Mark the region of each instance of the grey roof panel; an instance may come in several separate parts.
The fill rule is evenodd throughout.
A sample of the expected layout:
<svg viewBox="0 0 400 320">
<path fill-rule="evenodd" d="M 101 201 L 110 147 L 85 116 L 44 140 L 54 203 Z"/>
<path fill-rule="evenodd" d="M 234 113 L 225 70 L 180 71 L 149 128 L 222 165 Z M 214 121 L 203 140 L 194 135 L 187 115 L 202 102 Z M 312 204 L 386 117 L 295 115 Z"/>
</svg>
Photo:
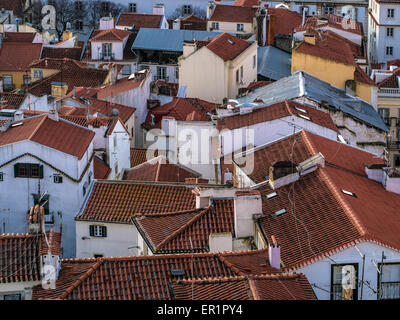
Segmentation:
<svg viewBox="0 0 400 320">
<path fill-rule="evenodd" d="M 220 32 L 201 31 L 191 30 L 177 30 L 169 29 L 147 28 L 140 28 L 137 36 L 132 46 L 132 49 L 153 50 L 166 51 L 183 52 L 183 45 L 184 41 L 199 40 L 203 40 L 207 38 L 213 38 L 221 34 Z"/>
<path fill-rule="evenodd" d="M 258 54 L 257 52 L 258 60 L 258 73 L 265 77 L 269 78 L 273 80 L 277 80 L 291 75 L 291 55 L 288 53 L 272 46 L 267 46 L 263 47 L 258 47 Z"/>
<path fill-rule="evenodd" d="M 356 97 L 350 96 L 342 89 L 335 87 L 330 84 L 302 71 L 298 71 L 289 76 L 281 79 L 269 85 L 256 89 L 248 95 L 238 99 L 240 103 L 245 103 L 252 102 L 257 98 L 263 100 L 263 103 L 267 105 L 287 99 L 293 99 L 304 96 L 317 102 L 327 101 L 329 105 L 372 126 L 387 132 L 390 132 L 375 109 L 368 103 Z"/>
</svg>

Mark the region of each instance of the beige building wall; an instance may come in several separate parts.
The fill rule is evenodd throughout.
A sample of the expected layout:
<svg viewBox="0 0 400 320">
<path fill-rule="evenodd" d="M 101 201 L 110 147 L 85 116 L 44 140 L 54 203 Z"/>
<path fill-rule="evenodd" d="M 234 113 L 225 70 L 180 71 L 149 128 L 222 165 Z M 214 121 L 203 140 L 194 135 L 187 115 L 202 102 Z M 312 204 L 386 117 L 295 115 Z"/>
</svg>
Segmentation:
<svg viewBox="0 0 400 320">
<path fill-rule="evenodd" d="M 230 22 L 211 21 L 207 21 L 207 30 L 210 31 L 221 32 L 234 33 L 254 33 L 253 23 Z M 239 24 L 243 24 L 243 30 L 242 32 L 238 32 L 237 29 L 237 25 Z M 213 22 L 220 24 L 218 29 L 212 29 Z"/>
<path fill-rule="evenodd" d="M 257 44 L 255 41 L 252 45 L 234 60 L 225 62 L 219 57 L 205 47 L 187 55 L 190 49 L 184 47 L 184 55 L 179 58 L 179 86 L 187 86 L 186 95 L 188 97 L 199 98 L 211 102 L 222 103 L 224 97 L 232 98 L 236 98 L 239 87 L 246 87 L 252 82 L 257 80 Z M 236 71 L 239 70 L 239 82 L 236 81 Z M 240 78 L 241 73 L 240 69 L 243 65 L 243 78 Z M 253 58 L 255 62 L 253 66 Z"/>
</svg>

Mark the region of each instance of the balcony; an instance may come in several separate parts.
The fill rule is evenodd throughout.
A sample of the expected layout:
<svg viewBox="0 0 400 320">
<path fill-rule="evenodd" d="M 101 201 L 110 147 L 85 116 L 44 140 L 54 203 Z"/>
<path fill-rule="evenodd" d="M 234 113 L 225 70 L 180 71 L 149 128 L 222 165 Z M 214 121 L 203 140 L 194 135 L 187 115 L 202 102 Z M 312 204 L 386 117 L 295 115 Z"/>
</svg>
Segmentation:
<svg viewBox="0 0 400 320">
<path fill-rule="evenodd" d="M 115 54 L 113 53 L 101 53 L 99 57 L 100 60 L 107 61 L 114 61 L 115 59 Z"/>
<path fill-rule="evenodd" d="M 400 299 L 400 282 L 384 282 L 386 283 L 382 283 L 382 288 L 381 295 L 380 299 Z"/>
<path fill-rule="evenodd" d="M 400 99 L 400 88 L 381 88 L 379 89 L 378 90 L 378 96 L 383 97 L 399 97 Z"/>
</svg>

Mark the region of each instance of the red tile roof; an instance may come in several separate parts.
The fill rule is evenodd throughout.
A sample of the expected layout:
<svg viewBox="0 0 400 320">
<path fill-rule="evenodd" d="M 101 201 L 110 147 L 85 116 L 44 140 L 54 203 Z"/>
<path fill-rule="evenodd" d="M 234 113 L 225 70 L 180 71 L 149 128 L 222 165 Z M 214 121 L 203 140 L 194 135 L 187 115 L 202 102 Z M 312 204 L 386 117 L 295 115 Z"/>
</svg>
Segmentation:
<svg viewBox="0 0 400 320">
<path fill-rule="evenodd" d="M 296 182 L 274 190 L 279 196 L 267 200 L 263 196 L 263 209 L 264 215 L 260 220 L 260 225 L 270 242 L 272 234 L 281 245 L 281 259 L 286 268 L 293 268 L 313 262 L 319 259 L 360 242 L 371 241 L 400 251 L 400 241 L 398 235 L 400 231 L 400 219 L 397 208 L 400 204 L 400 195 L 386 191 L 380 183 L 342 169 L 333 167 L 329 164 L 324 168 L 320 168 L 313 172 L 303 176 Z M 263 195 L 273 192 L 267 184 L 259 189 Z M 288 211 L 278 217 L 273 216 L 273 212 L 284 208 Z M 341 190 L 345 190 L 356 193 L 356 197 L 344 194 Z M 299 232 L 287 232 L 287 230 L 295 230 L 294 225 Z"/>
<path fill-rule="evenodd" d="M 94 30 L 89 41 L 114 41 L 119 42 L 123 41 L 128 37 L 130 36 L 131 32 L 131 31 L 116 29 L 107 29 L 105 30 Z"/>
<path fill-rule="evenodd" d="M 375 82 L 357 65 L 354 73 L 354 80 L 357 82 L 363 83 L 372 86 L 377 86 Z"/>
<path fill-rule="evenodd" d="M 34 61 L 40 58 L 42 49 L 42 44 L 38 44 L 19 42 L 4 42 L 0 48 L 0 71 L 16 71 L 14 72 L 29 71 L 29 65 Z"/>
<path fill-rule="evenodd" d="M 349 45 L 354 57 L 361 58 L 362 58 L 366 55 L 363 52 L 363 48 L 359 45 L 348 39 L 330 30 L 326 30 L 324 31 L 318 31 L 322 33 L 340 40 L 345 42 Z M 312 32 L 312 33 L 317 32 L 315 29 L 307 29 Z"/>
<path fill-rule="evenodd" d="M 392 66 L 400 67 L 400 59 L 394 59 L 396 60 L 391 60 L 386 62 L 386 64 L 389 71 L 391 65 Z"/>
<path fill-rule="evenodd" d="M 239 252 L 159 255 L 113 258 L 85 259 L 79 259 L 63 260 L 59 280 L 56 284 L 56 290 L 43 290 L 41 284 L 33 288 L 33 299 L 99 300 L 169 300 L 173 299 L 169 284 L 178 280 L 189 278 L 197 279 L 221 277 L 244 276 L 252 274 L 261 269 L 265 270 L 268 254 L 267 250 L 257 250 L 253 251 Z M 185 276 L 176 276 L 172 275 L 172 270 L 182 270 Z M 239 261 L 241 266 L 245 266 L 246 271 L 239 269 L 233 261 Z"/>
<path fill-rule="evenodd" d="M 220 105 L 195 98 L 175 98 L 170 102 L 165 104 L 151 109 L 148 113 L 145 121 L 142 126 L 147 129 L 157 128 L 161 128 L 161 121 L 163 117 L 171 117 L 178 121 L 210 121 L 210 114 L 214 108 Z M 151 115 L 154 115 L 154 125 L 152 125 L 152 119 Z"/>
<path fill-rule="evenodd" d="M 248 85 L 247 89 L 252 91 L 258 88 L 263 87 L 267 85 L 272 83 L 274 81 L 254 81 L 256 82 L 252 82 Z"/>
<path fill-rule="evenodd" d="M 345 144 L 334 141 L 304 130 L 300 131 L 302 132 L 281 139 L 273 143 L 253 149 L 254 157 L 254 163 L 257 163 L 256 169 L 248 175 L 254 182 L 259 183 L 265 181 L 265 177 L 269 174 L 269 168 L 271 164 L 277 161 L 284 161 L 290 158 L 292 150 L 293 140 L 295 143 L 293 149 L 293 161 L 297 164 L 320 152 L 325 157 L 325 162 L 342 168 L 360 175 L 365 175 L 364 164 L 383 164 L 383 160 L 375 155 L 350 146 Z"/>
<path fill-rule="evenodd" d="M 303 105 L 290 101 L 285 100 L 285 101 L 273 104 L 266 107 L 258 108 L 249 113 L 240 115 L 241 114 L 220 118 L 218 119 L 217 126 L 218 130 L 227 129 L 231 130 L 277 119 L 294 115 L 299 117 L 301 115 L 309 117 L 313 123 L 338 132 L 337 128 L 329 114 L 311 107 Z M 307 113 L 300 111 L 296 107 L 306 111 Z"/>
<path fill-rule="evenodd" d="M 135 167 L 139 165 L 148 161 L 150 159 L 147 159 L 147 149 L 139 148 L 131 148 L 130 150 L 131 168 Z M 156 150 L 154 154 L 152 152 L 151 156 L 152 158 L 158 156 L 158 150 Z"/>
<path fill-rule="evenodd" d="M 183 30 L 201 30 L 206 31 L 207 29 L 207 21 L 196 16 L 192 14 L 180 20 L 180 29 Z"/>
<path fill-rule="evenodd" d="M 95 134 L 91 131 L 61 120 L 59 121 L 55 121 L 51 119 L 46 115 L 43 115 L 31 118 L 13 123 L 21 123 L 23 124 L 15 127 L 10 127 L 7 131 L 0 133 L 0 146 L 12 144 L 20 141 L 27 140 L 33 141 L 51 148 L 74 156 L 81 159 L 87 150 Z"/>
<path fill-rule="evenodd" d="M 273 30 L 275 34 L 292 35 L 293 30 L 297 27 L 302 23 L 302 15 L 294 11 L 289 10 L 282 8 L 268 8 L 267 11 L 268 16 L 273 14 L 275 17 L 275 25 L 273 26 Z"/>
<path fill-rule="evenodd" d="M 178 280 L 173 286 L 174 294 L 177 300 L 317 300 L 314 292 L 306 277 L 302 274 L 284 275 L 272 275 L 252 276 L 246 277 L 242 276 L 218 278 Z"/>
<path fill-rule="evenodd" d="M 261 2 L 260 0 L 235 0 L 234 4 L 232 5 L 237 6 L 245 6 L 249 7 L 258 6 L 262 3 Z"/>
<path fill-rule="evenodd" d="M 111 168 L 108 166 L 101 160 L 97 157 L 95 155 L 93 164 L 94 166 L 94 178 L 97 179 L 107 179 L 111 171 Z"/>
<path fill-rule="evenodd" d="M 43 234 L 36 235 L 32 234 L 0 234 L 0 283 L 7 283 L 29 281 L 41 281 L 40 268 L 40 256 L 47 253 L 49 249 L 47 245 Z M 50 246 L 50 252 L 55 255 L 59 255 L 60 253 L 61 234 L 50 230 L 47 235 Z"/>
<path fill-rule="evenodd" d="M 306 22 L 304 26 L 300 26 L 296 28 L 296 32 L 304 31 L 311 27 L 314 28 L 319 28 L 327 26 L 344 31 L 360 35 L 361 37 L 363 34 L 363 28 L 362 23 L 354 20 L 345 22 L 343 24 L 343 17 L 337 15 L 331 14 L 326 14 L 325 16 L 328 20 L 322 20 L 315 16 L 307 18 Z M 351 22 L 355 22 L 353 26 Z"/>
<path fill-rule="evenodd" d="M 192 192 L 193 186 L 181 184 L 163 183 L 153 183 L 125 181 L 124 182 L 110 181 L 97 181 L 94 185 L 86 205 L 81 215 L 79 215 L 75 220 L 84 220 L 127 223 L 131 223 L 131 218 L 137 214 L 150 214 L 165 213 L 195 209 L 195 197 Z"/>
<path fill-rule="evenodd" d="M 354 58 L 353 53 L 350 47 L 347 43 L 340 40 L 335 37 L 329 36 L 326 34 L 320 33 L 320 36 L 316 35 L 315 38 L 315 45 L 302 41 L 298 46 L 294 48 L 294 51 L 318 57 L 329 60 L 331 60 L 348 65 L 356 65 Z"/>
<path fill-rule="evenodd" d="M 230 22 L 247 23 L 252 23 L 257 11 L 257 8 L 239 6 L 227 5 L 217 4 L 209 20 L 210 21 Z"/>
<path fill-rule="evenodd" d="M 185 178 L 197 178 L 201 176 L 201 175 L 188 168 L 178 164 L 171 163 L 163 157 L 158 157 L 148 161 L 134 168 L 125 170 L 122 180 L 142 181 L 165 182 L 185 182 Z"/>
<path fill-rule="evenodd" d="M 3 37 L 3 42 L 19 42 L 32 43 L 36 35 L 36 33 L 32 32 L 6 32 L 5 35 L 4 39 Z"/>
<path fill-rule="evenodd" d="M 76 60 L 80 60 L 82 53 L 83 47 L 63 48 L 43 47 L 42 55 L 41 58 L 55 58 L 60 59 L 67 58 Z"/>
<path fill-rule="evenodd" d="M 22 94 L 6 93 L 0 93 L 0 107 L 1 109 L 2 102 L 7 105 L 11 106 L 17 109 L 20 107 L 20 106 L 24 101 L 26 97 L 26 94 Z"/>
<path fill-rule="evenodd" d="M 227 61 L 233 60 L 248 48 L 252 43 L 242 39 L 238 38 L 227 33 L 223 33 L 210 41 L 206 46 L 207 48 L 226 62 Z"/>
<path fill-rule="evenodd" d="M 398 77 L 400 76 L 400 67 L 394 70 L 393 69 L 392 75 L 387 78 L 378 84 L 378 87 L 381 88 L 400 88 Z"/>
<path fill-rule="evenodd" d="M 234 222 L 233 199 L 230 200 L 214 200 L 212 207 L 168 214 L 149 215 L 149 216 L 144 215 L 138 216 L 134 219 L 135 223 L 146 242 L 148 242 L 153 253 L 190 252 L 209 251 L 209 237 L 211 233 L 223 233 L 227 232 L 234 235 Z"/>
<path fill-rule="evenodd" d="M 118 22 L 117 26 L 123 27 L 121 26 L 130 27 L 135 26 L 135 30 L 137 30 L 141 28 L 160 28 L 161 23 L 162 15 L 148 14 L 128 13 L 124 12 L 126 13 L 122 13 Z"/>
</svg>

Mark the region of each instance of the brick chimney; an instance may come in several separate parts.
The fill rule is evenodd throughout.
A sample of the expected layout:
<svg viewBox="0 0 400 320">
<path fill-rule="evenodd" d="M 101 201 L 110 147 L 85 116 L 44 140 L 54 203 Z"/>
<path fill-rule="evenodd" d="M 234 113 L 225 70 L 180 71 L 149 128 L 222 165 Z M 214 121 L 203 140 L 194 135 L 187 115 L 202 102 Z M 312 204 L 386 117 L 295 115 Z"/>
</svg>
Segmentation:
<svg viewBox="0 0 400 320">
<path fill-rule="evenodd" d="M 254 223 L 253 216 L 256 215 L 262 214 L 262 202 L 260 192 L 257 190 L 251 190 L 245 191 L 236 191 L 234 201 L 234 220 L 235 238 L 244 238 L 254 236 Z"/>
<path fill-rule="evenodd" d="M 268 27 L 267 44 L 269 46 L 273 46 L 275 42 L 274 35 L 275 37 L 275 26 L 276 16 L 271 14 L 268 17 Z"/>
</svg>

